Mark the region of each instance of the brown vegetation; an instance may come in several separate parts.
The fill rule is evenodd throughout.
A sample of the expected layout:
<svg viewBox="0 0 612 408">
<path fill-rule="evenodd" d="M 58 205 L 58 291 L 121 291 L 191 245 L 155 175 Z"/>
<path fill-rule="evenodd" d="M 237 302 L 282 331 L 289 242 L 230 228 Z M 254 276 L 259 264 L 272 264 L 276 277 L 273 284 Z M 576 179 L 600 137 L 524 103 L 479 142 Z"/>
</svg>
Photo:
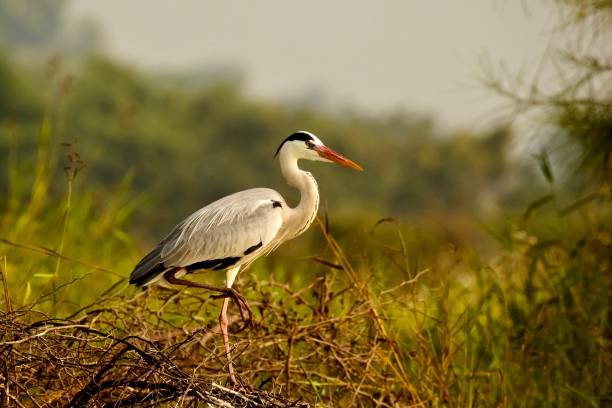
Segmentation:
<svg viewBox="0 0 612 408">
<path fill-rule="evenodd" d="M 196 406 L 202 402 L 221 407 L 290 407 L 309 406 L 305 401 L 284 399 L 293 396 L 311 395 L 313 401 L 344 404 L 350 406 L 375 403 L 379 406 L 418 403 L 419 399 L 406 373 L 401 352 L 387 331 L 378 308 L 370 297 L 366 284 L 361 281 L 331 236 L 325 235 L 338 264 L 322 260 L 331 272 L 297 291 L 291 289 L 289 285 L 270 282 L 247 294 L 256 299 L 252 304 L 260 316 L 254 328 L 241 331 L 235 313 L 232 325 L 238 332 L 232 337 L 237 368 L 242 387 L 231 389 L 226 387 L 225 355 L 220 344 L 219 328 L 214 318 L 204 320 L 198 315 L 212 315 L 218 306 L 206 292 L 152 288 L 130 297 L 119 295 L 106 296 L 65 319 L 53 319 L 33 311 L 6 312 L 0 315 L 1 392 L 3 401 L 21 406 L 26 402 L 32 406 L 111 406 L 153 405 L 172 400 L 180 406 Z M 344 271 L 349 279 L 342 283 L 333 271 Z M 283 292 L 275 297 L 272 292 Z"/>
</svg>

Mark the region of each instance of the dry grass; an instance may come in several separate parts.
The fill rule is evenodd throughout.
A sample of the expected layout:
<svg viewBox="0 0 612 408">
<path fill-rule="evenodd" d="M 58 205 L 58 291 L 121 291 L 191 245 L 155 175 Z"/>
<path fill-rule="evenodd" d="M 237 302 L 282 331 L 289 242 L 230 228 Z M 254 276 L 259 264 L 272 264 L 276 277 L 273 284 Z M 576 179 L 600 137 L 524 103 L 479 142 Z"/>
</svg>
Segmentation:
<svg viewBox="0 0 612 408">
<path fill-rule="evenodd" d="M 197 349 L 204 350 L 207 336 L 204 330 L 188 331 L 174 335 L 165 334 L 165 338 L 154 340 L 135 335 L 116 336 L 110 331 L 101 331 L 113 325 L 107 319 L 117 316 L 125 323 L 124 312 L 107 310 L 89 314 L 84 319 L 72 320 L 43 319 L 31 324 L 24 323 L 30 316 L 26 313 L 0 315 L 0 329 L 4 333 L 1 347 L 2 363 L 1 385 L 2 402 L 9 406 L 152 406 L 174 400 L 177 406 L 197 406 L 200 402 L 212 407 L 299 407 L 308 405 L 302 402 L 291 402 L 271 392 L 253 390 L 249 387 L 233 390 L 214 382 L 211 376 L 194 375 L 194 370 L 205 361 L 194 365 L 193 357 L 203 355 Z M 133 307 L 128 307 L 126 312 L 134 312 Z M 213 352 L 208 358 L 217 359 Z M 195 347 L 195 356 L 189 356 Z"/>
<path fill-rule="evenodd" d="M 225 359 L 215 315 L 219 306 L 202 291 L 153 288 L 131 296 L 109 294 L 65 319 L 54 319 L 33 310 L 8 311 L 0 315 L 1 394 L 4 402 L 20 406 L 151 406 L 171 401 L 177 406 L 198 406 L 199 402 L 222 407 L 309 406 L 301 397 L 319 405 L 368 406 L 399 406 L 418 405 L 420 401 L 407 375 L 397 343 L 390 337 L 378 307 L 385 306 L 374 302 L 365 283 L 361 281 L 332 237 L 324 234 L 337 263 L 326 262 L 331 274 L 320 277 L 297 291 L 285 284 L 265 282 L 249 293 L 252 308 L 260 313 L 255 326 L 242 331 L 235 312 L 232 322 L 235 365 L 242 386 L 233 390 L 226 387 Z"/>
<path fill-rule="evenodd" d="M 189 288 L 175 289 L 152 288 L 137 293 L 123 280 L 113 285 L 91 304 L 59 319 L 34 309 L 41 304 L 13 307 L 9 285 L 4 287 L 4 312 L 0 313 L 0 399 L 9 406 L 200 406 L 356 406 L 360 407 L 475 406 L 605 406 L 610 400 L 609 318 L 610 264 L 601 254 L 609 252 L 609 227 L 595 220 L 592 227 L 576 236 L 565 234 L 565 241 L 545 241 L 522 230 L 512 233 L 511 249 L 489 265 L 453 249 L 420 272 L 410 261 L 401 232 L 397 245 L 371 239 L 377 249 L 351 253 L 351 262 L 322 224 L 325 249 L 317 253 L 310 280 L 294 285 L 274 280 L 275 272 L 257 277 L 256 271 L 244 271 L 238 283 L 256 315 L 256 326 L 242 331 L 236 308 L 230 309 L 234 363 L 241 386 L 231 390 L 227 384 L 226 361 L 217 320 L 220 304 L 204 291 Z M 609 206 L 591 202 L 592 213 L 608 221 Z M 62 291 L 82 291 L 85 285 L 69 281 Z M 404 281 L 391 286 L 384 278 L 404 276 Z"/>
</svg>

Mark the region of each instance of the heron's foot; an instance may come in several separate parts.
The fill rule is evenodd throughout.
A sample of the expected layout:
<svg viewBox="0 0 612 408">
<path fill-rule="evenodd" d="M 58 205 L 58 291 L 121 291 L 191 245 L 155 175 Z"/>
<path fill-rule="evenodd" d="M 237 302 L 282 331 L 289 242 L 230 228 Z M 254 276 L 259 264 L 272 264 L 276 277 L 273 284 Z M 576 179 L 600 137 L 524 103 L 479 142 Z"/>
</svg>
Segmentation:
<svg viewBox="0 0 612 408">
<path fill-rule="evenodd" d="M 239 309 L 240 315 L 243 322 L 245 322 L 245 326 L 240 329 L 240 331 L 244 330 L 248 326 L 253 327 L 253 316 L 250 308 L 246 300 L 239 292 L 232 288 L 224 288 L 219 295 L 211 295 L 211 298 L 215 299 L 226 298 L 231 298 L 235 302 Z"/>
</svg>

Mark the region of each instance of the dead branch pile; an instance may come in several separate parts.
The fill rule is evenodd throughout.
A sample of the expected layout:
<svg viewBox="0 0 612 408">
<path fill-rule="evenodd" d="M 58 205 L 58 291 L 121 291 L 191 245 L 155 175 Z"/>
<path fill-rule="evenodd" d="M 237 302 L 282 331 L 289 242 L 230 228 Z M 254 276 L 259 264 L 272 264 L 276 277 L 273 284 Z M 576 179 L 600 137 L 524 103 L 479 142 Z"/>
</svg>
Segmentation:
<svg viewBox="0 0 612 408">
<path fill-rule="evenodd" d="M 230 308 L 234 363 L 241 387 L 232 388 L 226 385 L 226 360 L 217 321 L 219 302 L 210 299 L 208 293 L 194 289 L 173 290 L 152 288 L 130 297 L 126 295 L 110 295 L 62 320 L 52 319 L 33 311 L 20 311 L 0 314 L 0 395 L 2 402 L 15 406 L 152 406 L 169 402 L 179 406 L 242 407 L 306 407 L 311 403 L 320 406 L 406 406 L 420 403 L 406 372 L 405 359 L 384 320 L 383 311 L 393 299 L 373 301 L 365 284 L 361 283 L 342 254 L 337 252 L 334 264 L 328 264 L 326 273 L 299 290 L 272 281 L 256 282 L 245 273 L 240 283 L 256 315 L 256 326 L 242 330 L 235 309 Z"/>
<path fill-rule="evenodd" d="M 175 400 L 179 406 L 197 406 L 200 402 L 212 407 L 307 407 L 305 402 L 292 402 L 274 393 L 245 387 L 231 389 L 215 382 L 212 376 L 198 375 L 194 371 L 195 365 L 202 361 L 189 361 L 189 343 L 199 344 L 207 338 L 206 330 L 185 330 L 180 336 L 167 331 L 165 340 L 151 340 L 138 335 L 114 334 L 124 330 L 108 330 L 112 322 L 103 320 L 115 314 L 100 310 L 94 315 L 98 322 L 91 319 L 69 320 L 43 319 L 26 325 L 25 320 L 32 317 L 31 313 L 21 312 L 12 314 L 4 313 L 0 315 L 0 395 L 6 406 L 65 406 L 73 407 L 96 406 L 149 406 Z M 210 354 L 209 358 L 218 358 Z"/>
</svg>

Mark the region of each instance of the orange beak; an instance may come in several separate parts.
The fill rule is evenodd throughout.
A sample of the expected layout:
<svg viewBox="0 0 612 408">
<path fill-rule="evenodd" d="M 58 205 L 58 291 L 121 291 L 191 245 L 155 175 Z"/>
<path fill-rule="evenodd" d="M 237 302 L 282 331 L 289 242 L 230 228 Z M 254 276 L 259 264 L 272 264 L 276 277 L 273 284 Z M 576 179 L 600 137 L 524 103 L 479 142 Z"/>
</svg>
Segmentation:
<svg viewBox="0 0 612 408">
<path fill-rule="evenodd" d="M 329 148 L 325 146 L 316 146 L 315 149 L 319 155 L 319 156 L 329 160 L 337 163 L 343 166 L 356 170 L 363 171 L 362 167 L 349 159 Z"/>
</svg>

